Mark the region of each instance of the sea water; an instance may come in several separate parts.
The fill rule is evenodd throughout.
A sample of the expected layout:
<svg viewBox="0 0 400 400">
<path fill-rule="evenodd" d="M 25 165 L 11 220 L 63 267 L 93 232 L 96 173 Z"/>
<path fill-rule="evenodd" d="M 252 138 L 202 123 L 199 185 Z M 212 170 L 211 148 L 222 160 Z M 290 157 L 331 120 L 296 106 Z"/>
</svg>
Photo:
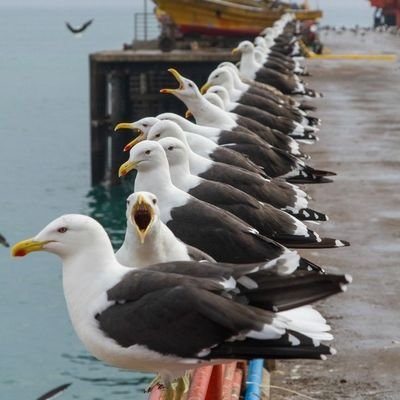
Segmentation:
<svg viewBox="0 0 400 400">
<path fill-rule="evenodd" d="M 64 213 L 82 213 L 91 215 L 100 220 L 110 235 L 116 248 L 121 244 L 125 226 L 124 201 L 127 192 L 122 188 L 107 189 L 103 187 L 90 188 L 89 120 L 89 80 L 88 55 L 96 51 L 122 48 L 122 44 L 133 39 L 133 13 L 141 9 L 142 2 L 133 0 L 130 4 L 113 8 L 111 0 L 100 7 L 86 7 L 82 6 L 68 7 L 45 6 L 29 8 L 29 1 L 8 7 L 0 3 L 0 231 L 12 243 L 33 236 L 53 219 Z M 106 366 L 89 355 L 75 336 L 67 314 L 62 291 L 60 259 L 46 253 L 35 253 L 20 259 L 11 258 L 7 249 L 0 247 L 0 400 L 32 400 L 51 388 L 67 382 L 74 383 L 63 395 L 63 399 L 107 400 L 144 399 L 143 389 L 149 381 L 150 375 L 127 372 Z M 65 28 L 65 20 L 77 25 L 93 17 L 94 22 L 81 37 L 75 37 Z M 336 25 L 343 25 L 343 18 L 339 17 Z"/>
</svg>

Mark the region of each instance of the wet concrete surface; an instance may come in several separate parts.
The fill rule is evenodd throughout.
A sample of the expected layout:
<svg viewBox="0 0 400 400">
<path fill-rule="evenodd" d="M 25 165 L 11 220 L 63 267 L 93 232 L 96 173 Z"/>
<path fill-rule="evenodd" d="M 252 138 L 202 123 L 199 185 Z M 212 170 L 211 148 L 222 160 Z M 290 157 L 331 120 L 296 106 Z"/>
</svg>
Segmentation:
<svg viewBox="0 0 400 400">
<path fill-rule="evenodd" d="M 309 86 L 323 92 L 325 97 L 316 101 L 319 110 L 314 113 L 323 119 L 319 143 L 304 148 L 313 158 L 308 162 L 317 168 L 333 170 L 338 173 L 334 183 L 322 185 L 309 185 L 306 189 L 312 195 L 314 208 L 327 213 L 331 220 L 318 227 L 319 233 L 351 241 L 352 246 L 348 248 L 301 252 L 306 256 L 333 271 L 349 273 L 353 276 L 353 283 L 346 292 L 316 305 L 331 324 L 335 338 L 333 345 L 339 353 L 325 361 L 304 361 L 278 362 L 272 380 L 272 385 L 298 392 L 313 399 L 324 400 L 354 399 L 359 400 L 400 400 L 400 70 L 399 63 L 372 61 L 330 61 L 314 60 L 307 63 L 313 76 L 307 79 Z M 334 53 L 363 53 L 400 52 L 400 38 L 385 34 L 371 34 L 363 39 L 347 34 L 341 36 L 331 34 L 323 39 Z M 305 398 L 278 388 L 271 388 L 272 400 L 300 399 Z"/>
</svg>

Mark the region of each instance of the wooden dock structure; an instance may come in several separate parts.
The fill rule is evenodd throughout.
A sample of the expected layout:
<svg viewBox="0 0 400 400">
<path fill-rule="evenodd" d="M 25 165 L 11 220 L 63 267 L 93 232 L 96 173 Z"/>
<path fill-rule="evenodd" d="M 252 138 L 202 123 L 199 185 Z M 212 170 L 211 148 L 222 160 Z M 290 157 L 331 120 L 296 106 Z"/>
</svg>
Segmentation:
<svg viewBox="0 0 400 400">
<path fill-rule="evenodd" d="M 95 185 L 106 182 L 114 185 L 119 183 L 117 172 L 121 163 L 126 161 L 127 155 L 123 153 L 123 146 L 131 139 L 122 133 L 115 134 L 113 130 L 115 125 L 119 122 L 135 121 L 143 117 L 152 116 L 165 112 L 173 112 L 181 114 L 185 111 L 183 103 L 172 96 L 159 93 L 160 89 L 166 87 L 176 87 L 177 83 L 167 70 L 172 67 L 199 84 L 205 83 L 210 71 L 223 61 L 236 61 L 237 57 L 231 54 L 228 49 L 211 49 L 213 50 L 175 51 L 166 54 L 156 50 L 141 50 L 107 51 L 91 54 L 89 58 L 90 66 L 90 111 L 91 133 L 91 184 Z"/>
</svg>

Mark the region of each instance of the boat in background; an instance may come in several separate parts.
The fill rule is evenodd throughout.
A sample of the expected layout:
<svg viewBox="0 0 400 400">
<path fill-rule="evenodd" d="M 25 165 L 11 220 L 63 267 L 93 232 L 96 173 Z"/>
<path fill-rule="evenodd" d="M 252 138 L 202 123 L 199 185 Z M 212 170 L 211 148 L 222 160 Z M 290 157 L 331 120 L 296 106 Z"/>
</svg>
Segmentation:
<svg viewBox="0 0 400 400">
<path fill-rule="evenodd" d="M 216 38 L 252 38 L 265 28 L 270 26 L 286 12 L 293 12 L 298 20 L 302 21 L 319 19 L 323 16 L 321 10 L 311 10 L 306 7 L 300 8 L 294 8 L 288 3 L 275 1 L 239 0 L 153 0 L 156 5 L 156 16 L 161 24 L 164 43 L 160 42 L 160 46 L 163 50 L 167 50 L 168 45 L 172 46 L 176 37 L 189 37 L 194 39 L 206 36 Z"/>
</svg>

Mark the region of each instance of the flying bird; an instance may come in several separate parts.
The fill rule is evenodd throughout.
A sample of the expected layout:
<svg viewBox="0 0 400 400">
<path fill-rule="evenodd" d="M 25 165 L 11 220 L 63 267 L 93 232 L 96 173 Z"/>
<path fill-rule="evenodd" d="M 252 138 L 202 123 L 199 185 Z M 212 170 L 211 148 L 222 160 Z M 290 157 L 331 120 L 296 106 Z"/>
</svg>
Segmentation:
<svg viewBox="0 0 400 400">
<path fill-rule="evenodd" d="M 59 386 L 47 392 L 35 400 L 49 400 L 54 399 L 63 393 L 71 384 L 72 383 L 68 383 Z"/>
<path fill-rule="evenodd" d="M 4 246 L 5 247 L 9 247 L 9 244 L 6 239 L 1 233 L 0 235 L 0 244 Z"/>
<path fill-rule="evenodd" d="M 91 19 L 87 21 L 80 26 L 78 27 L 73 27 L 69 22 L 65 22 L 66 26 L 70 32 L 71 32 L 76 35 L 81 33 L 87 29 L 92 23 L 94 20 L 95 19 Z"/>
</svg>

